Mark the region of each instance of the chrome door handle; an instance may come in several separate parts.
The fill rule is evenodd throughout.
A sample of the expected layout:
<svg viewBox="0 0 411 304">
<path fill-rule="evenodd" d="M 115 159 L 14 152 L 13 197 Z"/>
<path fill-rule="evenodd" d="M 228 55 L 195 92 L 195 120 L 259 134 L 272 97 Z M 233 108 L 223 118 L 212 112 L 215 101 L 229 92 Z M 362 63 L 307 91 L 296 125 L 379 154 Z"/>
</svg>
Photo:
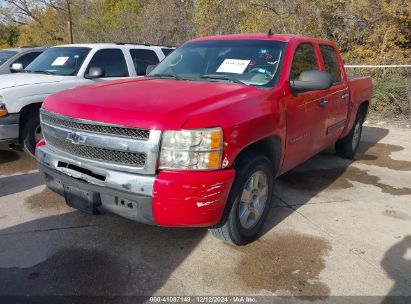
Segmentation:
<svg viewBox="0 0 411 304">
<path fill-rule="evenodd" d="M 343 97 L 340 97 L 344 100 L 349 97 L 349 94 L 347 93 L 341 96 Z"/>
<path fill-rule="evenodd" d="M 328 102 L 327 100 L 323 99 L 319 102 L 319 104 L 322 108 L 323 107 L 327 106 Z"/>
</svg>

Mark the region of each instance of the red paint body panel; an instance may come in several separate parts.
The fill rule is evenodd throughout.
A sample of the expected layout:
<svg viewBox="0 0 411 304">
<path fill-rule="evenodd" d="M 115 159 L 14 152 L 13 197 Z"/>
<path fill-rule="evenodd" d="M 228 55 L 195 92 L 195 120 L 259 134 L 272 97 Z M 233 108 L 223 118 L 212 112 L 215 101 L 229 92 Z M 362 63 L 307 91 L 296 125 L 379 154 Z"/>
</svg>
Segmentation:
<svg viewBox="0 0 411 304">
<path fill-rule="evenodd" d="M 359 77 L 355 78 L 349 79 L 350 98 L 349 111 L 347 122 L 343 132 L 342 131 L 341 137 L 346 136 L 350 131 L 355 121 L 355 119 L 358 108 L 363 101 L 371 102 L 373 88 L 372 79 L 369 77 Z M 368 113 L 369 106 L 367 109 L 367 115 Z"/>
<path fill-rule="evenodd" d="M 326 44 L 336 48 L 330 41 L 293 35 L 279 35 L 245 34 L 201 38 L 196 40 L 233 40 L 237 39 L 272 40 L 287 42 L 287 47 L 278 84 L 275 88 L 260 88 L 231 83 L 201 82 L 151 79 L 153 78 L 120 80 L 76 88 L 50 96 L 42 106 L 47 110 L 72 117 L 112 124 L 149 129 L 166 130 L 191 129 L 213 127 L 223 128 L 224 143 L 223 159 L 228 161 L 226 169 L 208 172 L 178 172 L 160 171 L 154 184 L 153 209 L 154 218 L 157 224 L 165 226 L 209 226 L 217 223 L 221 218 L 235 174 L 233 165 L 238 154 L 253 143 L 273 135 L 280 140 L 280 161 L 278 174 L 285 172 L 309 158 L 348 133 L 352 126 L 358 108 L 361 103 L 371 100 L 372 88 L 370 78 L 360 78 L 348 81 L 339 54 L 338 56 L 343 72 L 343 84 L 330 90 L 296 94 L 291 91 L 289 83 L 291 66 L 296 49 L 300 43 L 310 43 L 314 46 L 320 70 L 325 70 L 319 49 L 319 44 Z M 320 99 L 329 96 L 334 97 L 336 106 L 325 110 L 317 105 Z M 345 124 L 334 134 L 327 136 L 327 128 L 343 120 Z M 350 98 L 345 105 L 341 103 L 341 95 L 349 90 Z"/>
<path fill-rule="evenodd" d="M 164 171 L 159 173 L 154 185 L 153 203 L 152 207 L 154 219 L 157 225 L 166 226 L 178 226 L 207 227 L 218 223 L 221 219 L 229 192 L 235 176 L 235 171 L 232 169 L 206 172 L 170 172 Z"/>
<path fill-rule="evenodd" d="M 112 81 L 94 85 L 75 88 L 48 97 L 43 105 L 44 109 L 67 116 L 89 120 L 119 125 L 149 129 L 166 130 L 178 130 L 192 117 L 202 112 L 207 112 L 230 103 L 235 103 L 250 98 L 253 94 L 260 93 L 256 87 L 225 83 L 212 83 L 141 78 L 137 79 Z"/>
</svg>

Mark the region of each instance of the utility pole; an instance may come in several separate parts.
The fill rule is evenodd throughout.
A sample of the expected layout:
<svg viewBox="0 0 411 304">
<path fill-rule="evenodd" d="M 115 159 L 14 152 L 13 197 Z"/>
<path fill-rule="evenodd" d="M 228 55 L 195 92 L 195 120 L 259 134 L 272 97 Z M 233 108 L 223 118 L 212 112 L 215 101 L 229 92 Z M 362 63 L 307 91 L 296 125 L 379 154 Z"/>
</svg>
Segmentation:
<svg viewBox="0 0 411 304">
<path fill-rule="evenodd" d="M 71 5 L 72 4 L 71 1 L 73 0 L 66 0 L 68 16 L 67 26 L 68 34 L 68 40 L 69 44 L 73 44 L 73 26 L 72 22 Z"/>
</svg>

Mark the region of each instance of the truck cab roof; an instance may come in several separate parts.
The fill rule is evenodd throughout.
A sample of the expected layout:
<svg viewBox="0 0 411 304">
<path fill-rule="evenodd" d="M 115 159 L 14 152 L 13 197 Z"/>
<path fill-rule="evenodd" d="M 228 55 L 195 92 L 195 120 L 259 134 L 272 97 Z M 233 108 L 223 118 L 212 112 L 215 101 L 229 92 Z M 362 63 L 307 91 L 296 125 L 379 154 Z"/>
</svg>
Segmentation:
<svg viewBox="0 0 411 304">
<path fill-rule="evenodd" d="M 319 43 L 323 43 L 333 45 L 331 41 L 323 39 L 315 38 L 306 36 L 291 34 L 265 34 L 260 33 L 256 34 L 241 34 L 221 35 L 211 36 L 194 39 L 189 41 L 190 42 L 198 41 L 217 40 L 272 40 L 284 42 L 288 43 L 292 42 L 305 41 L 310 41 Z"/>
</svg>

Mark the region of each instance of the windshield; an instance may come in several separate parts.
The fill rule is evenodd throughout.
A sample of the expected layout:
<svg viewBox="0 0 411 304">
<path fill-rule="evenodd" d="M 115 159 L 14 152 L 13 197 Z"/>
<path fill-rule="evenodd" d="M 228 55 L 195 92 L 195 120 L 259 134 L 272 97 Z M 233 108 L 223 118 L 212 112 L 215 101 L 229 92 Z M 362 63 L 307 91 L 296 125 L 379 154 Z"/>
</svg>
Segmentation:
<svg viewBox="0 0 411 304">
<path fill-rule="evenodd" d="M 42 73 L 56 75 L 68 76 L 72 76 L 76 75 L 87 55 L 90 51 L 90 48 L 76 47 L 55 47 L 47 50 L 34 60 L 31 64 L 26 67 L 25 72 L 38 73 Z"/>
<path fill-rule="evenodd" d="M 18 53 L 15 51 L 9 51 L 3 50 L 5 51 L 0 51 L 0 66 L 2 65 L 9 59 L 16 54 Z"/>
<path fill-rule="evenodd" d="M 181 80 L 204 81 L 232 82 L 258 86 L 274 86 L 280 69 L 282 55 L 285 49 L 286 43 L 270 40 L 211 40 L 207 41 L 188 42 L 176 50 L 167 57 L 149 74 L 150 77 L 167 78 Z"/>
</svg>

